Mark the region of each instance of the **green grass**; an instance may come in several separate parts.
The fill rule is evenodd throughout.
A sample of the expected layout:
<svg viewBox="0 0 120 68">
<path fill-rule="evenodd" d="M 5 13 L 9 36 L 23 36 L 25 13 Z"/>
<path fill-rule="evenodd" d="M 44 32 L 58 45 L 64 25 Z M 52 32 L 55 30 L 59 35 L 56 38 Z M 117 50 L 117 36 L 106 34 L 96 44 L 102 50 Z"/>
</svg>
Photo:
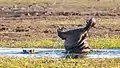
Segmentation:
<svg viewBox="0 0 120 68">
<path fill-rule="evenodd" d="M 80 59 L 69 59 L 71 58 L 67 59 L 47 59 L 35 58 L 37 59 L 29 58 L 30 59 L 26 58 L 0 58 L 0 68 L 119 68 L 120 66 L 120 58 L 112 59 L 90 59 L 86 58 L 82 59 L 84 58 Z"/>
<path fill-rule="evenodd" d="M 34 47 L 49 48 L 64 48 L 64 46 L 62 45 L 64 45 L 62 40 L 58 39 L 42 39 L 40 40 L 31 40 L 27 41 L 29 40 L 25 41 L 0 41 L 0 47 Z M 92 48 L 120 48 L 120 41 L 119 43 L 120 39 L 120 38 L 90 38 L 89 37 L 88 42 Z"/>
<path fill-rule="evenodd" d="M 93 48 L 120 48 L 120 41 L 119 43 L 120 39 L 120 38 L 91 38 L 93 39 L 89 39 L 88 42 L 91 46 Z"/>
<path fill-rule="evenodd" d="M 27 48 L 32 47 L 41 47 L 44 48 L 42 47 L 47 48 L 53 48 L 60 47 L 58 48 L 62 47 L 63 43 L 64 42 L 62 42 L 57 39 L 42 39 L 40 40 L 33 40 L 19 41 L 1 41 L 0 43 L 0 47 L 23 47 Z"/>
</svg>

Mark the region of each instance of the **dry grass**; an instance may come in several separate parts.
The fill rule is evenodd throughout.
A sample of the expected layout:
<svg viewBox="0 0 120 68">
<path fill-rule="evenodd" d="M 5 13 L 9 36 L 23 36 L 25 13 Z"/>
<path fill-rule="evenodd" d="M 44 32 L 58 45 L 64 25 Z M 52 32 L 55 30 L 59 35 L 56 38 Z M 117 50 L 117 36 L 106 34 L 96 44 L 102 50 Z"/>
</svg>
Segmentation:
<svg viewBox="0 0 120 68">
<path fill-rule="evenodd" d="M 89 6 L 95 7 L 93 6 L 98 7 L 112 7 L 110 6 L 114 7 L 112 6 L 118 6 L 120 1 L 118 0 L 99 0 L 101 1 L 95 0 L 70 0 L 72 1 L 66 0 L 0 0 L 0 3 L 5 4 L 17 4 L 18 3 L 23 4 L 27 4 L 38 3 L 39 4 L 44 3 L 52 5 L 66 6 L 69 7 L 80 7 L 84 6 L 91 7 Z"/>
</svg>

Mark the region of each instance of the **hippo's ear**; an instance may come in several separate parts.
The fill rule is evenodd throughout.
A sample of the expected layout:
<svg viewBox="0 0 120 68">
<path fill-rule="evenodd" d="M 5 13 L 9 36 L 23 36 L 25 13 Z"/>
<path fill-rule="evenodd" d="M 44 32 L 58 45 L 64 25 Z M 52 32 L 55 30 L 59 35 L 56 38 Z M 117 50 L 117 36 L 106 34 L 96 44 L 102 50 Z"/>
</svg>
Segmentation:
<svg viewBox="0 0 120 68">
<path fill-rule="evenodd" d="M 57 29 L 60 29 L 60 26 L 57 26 Z"/>
<path fill-rule="evenodd" d="M 61 30 L 65 29 L 64 28 L 64 27 L 65 26 L 61 27 Z"/>
<path fill-rule="evenodd" d="M 58 30 L 63 30 L 65 28 L 63 27 L 58 26 Z"/>
<path fill-rule="evenodd" d="M 87 24 L 90 22 L 91 17 L 86 17 L 85 20 Z"/>
</svg>

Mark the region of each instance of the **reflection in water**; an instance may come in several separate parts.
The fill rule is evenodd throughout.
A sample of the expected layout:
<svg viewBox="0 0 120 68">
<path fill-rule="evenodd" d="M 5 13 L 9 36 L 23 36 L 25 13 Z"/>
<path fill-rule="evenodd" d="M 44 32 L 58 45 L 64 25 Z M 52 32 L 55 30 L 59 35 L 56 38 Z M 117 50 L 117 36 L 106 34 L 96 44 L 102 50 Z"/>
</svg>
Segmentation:
<svg viewBox="0 0 120 68">
<path fill-rule="evenodd" d="M 0 56 L 16 57 L 20 57 L 31 58 L 38 58 L 36 57 L 45 58 L 84 58 L 82 57 L 87 58 L 120 58 L 120 49 L 93 49 L 93 51 L 89 53 L 85 53 L 79 54 L 75 53 L 77 54 L 71 54 L 65 53 L 67 52 L 63 49 L 51 49 L 37 48 L 0 48 Z"/>
</svg>

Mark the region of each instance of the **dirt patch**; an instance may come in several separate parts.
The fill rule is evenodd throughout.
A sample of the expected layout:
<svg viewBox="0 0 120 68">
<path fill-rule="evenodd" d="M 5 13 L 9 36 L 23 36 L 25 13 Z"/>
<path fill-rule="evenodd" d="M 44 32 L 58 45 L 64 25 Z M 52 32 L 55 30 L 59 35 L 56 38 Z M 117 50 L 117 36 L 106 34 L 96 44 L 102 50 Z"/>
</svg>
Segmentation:
<svg viewBox="0 0 120 68">
<path fill-rule="evenodd" d="M 40 5 L 36 5 L 36 4 L 34 5 L 0 5 L 1 9 L 0 7 L 0 40 L 28 40 L 32 39 L 35 40 L 43 38 L 58 38 L 56 30 L 57 28 L 57 26 L 63 26 L 67 28 L 68 28 L 80 27 L 82 25 L 74 24 L 59 24 L 61 23 L 54 24 L 50 24 L 52 23 L 48 21 L 49 24 L 45 23 L 47 22 L 42 22 L 43 18 L 44 20 L 51 19 L 53 18 L 51 17 L 55 17 L 59 20 L 66 20 L 79 18 L 85 16 L 94 16 L 98 18 L 119 18 L 120 14 L 119 7 L 113 8 L 99 8 L 99 9 L 95 7 L 88 7 L 77 9 L 73 11 L 72 8 L 68 10 L 69 9 L 66 9 L 62 10 L 58 8 L 60 7 L 51 7 Z M 97 24 L 95 27 L 90 30 L 89 35 L 91 37 L 107 37 L 105 36 L 111 37 L 115 35 L 115 36 L 119 36 L 120 32 L 120 25 L 116 25 L 110 24 L 105 25 Z M 40 20 L 41 22 L 39 22 Z"/>
<path fill-rule="evenodd" d="M 64 9 L 61 9 L 59 5 L 58 7 L 53 6 L 49 6 L 43 5 L 34 4 L 32 5 L 0 5 L 0 16 L 1 18 L 5 17 L 3 18 L 8 18 L 9 20 L 9 17 L 23 17 L 27 18 L 31 16 L 35 17 L 38 16 L 36 17 L 47 16 L 86 16 L 90 15 L 91 16 L 103 17 L 107 16 L 105 17 L 113 17 L 113 18 L 115 17 L 119 17 L 120 15 L 120 8 L 119 6 L 115 7 L 110 7 L 112 8 L 108 7 L 109 8 L 103 7 L 79 7 L 79 9 L 78 9 L 74 7 L 69 8 L 63 7 L 62 8 Z"/>
<path fill-rule="evenodd" d="M 44 22 L 45 23 L 41 22 L 38 22 L 34 20 L 33 22 L 25 21 L 26 22 L 20 21 L 16 20 L 18 21 L 13 20 L 9 21 L 11 20 L 6 21 L 8 20 L 2 20 L 0 24 L 0 39 L 3 40 L 31 40 L 29 39 L 35 40 L 45 38 L 58 38 L 56 30 L 58 26 L 62 26 L 61 27 L 63 26 L 67 28 L 81 27 L 82 24 L 78 25 L 79 24 L 58 24 L 60 23 L 54 24 L 47 24 Z M 105 25 L 97 24 L 95 27 L 90 30 L 89 35 L 91 37 L 106 37 L 106 36 L 110 37 L 115 36 L 119 36 L 120 32 L 120 25 L 116 25 L 110 24 Z"/>
</svg>

